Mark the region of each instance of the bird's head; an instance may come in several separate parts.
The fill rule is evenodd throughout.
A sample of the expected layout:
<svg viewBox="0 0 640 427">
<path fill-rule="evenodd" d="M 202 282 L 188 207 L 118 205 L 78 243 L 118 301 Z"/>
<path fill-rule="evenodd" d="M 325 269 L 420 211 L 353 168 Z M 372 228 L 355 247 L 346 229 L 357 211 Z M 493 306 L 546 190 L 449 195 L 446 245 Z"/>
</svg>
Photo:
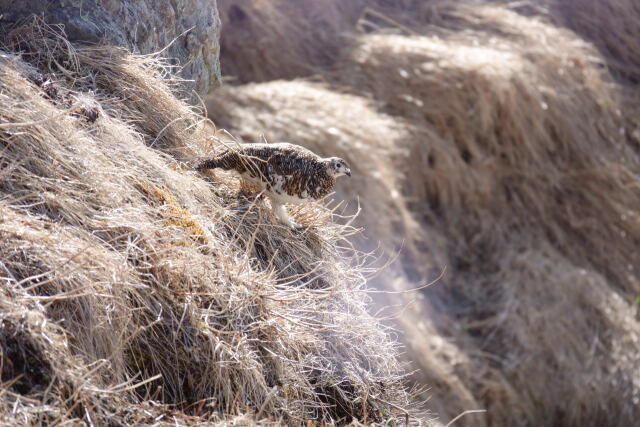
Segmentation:
<svg viewBox="0 0 640 427">
<path fill-rule="evenodd" d="M 347 162 L 340 158 L 336 157 L 326 158 L 325 161 L 329 174 L 336 178 L 343 175 L 351 176 L 351 170 Z"/>
</svg>

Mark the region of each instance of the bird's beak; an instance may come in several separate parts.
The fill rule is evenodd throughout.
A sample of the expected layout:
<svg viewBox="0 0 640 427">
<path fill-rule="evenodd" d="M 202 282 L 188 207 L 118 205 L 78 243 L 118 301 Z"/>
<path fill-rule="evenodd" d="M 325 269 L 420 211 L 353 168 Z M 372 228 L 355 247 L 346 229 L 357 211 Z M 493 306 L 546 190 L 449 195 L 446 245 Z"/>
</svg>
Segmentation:
<svg viewBox="0 0 640 427">
<path fill-rule="evenodd" d="M 350 177 L 351 177 L 351 170 L 349 169 L 346 170 L 346 175 Z"/>
</svg>

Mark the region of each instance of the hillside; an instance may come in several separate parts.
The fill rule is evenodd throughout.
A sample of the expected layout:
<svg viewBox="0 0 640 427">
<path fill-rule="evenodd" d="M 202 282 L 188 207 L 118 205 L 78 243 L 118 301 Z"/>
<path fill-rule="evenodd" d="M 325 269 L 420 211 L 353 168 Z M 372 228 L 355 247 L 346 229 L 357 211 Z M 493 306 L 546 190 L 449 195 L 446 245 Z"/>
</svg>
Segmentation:
<svg viewBox="0 0 640 427">
<path fill-rule="evenodd" d="M 223 38 L 214 1 L 191 0 L 154 10 L 152 0 L 122 3 L 90 1 L 110 14 L 74 14 L 64 26 L 42 21 L 60 18 L 53 12 L 0 30 L 0 425 L 333 425 L 634 426 L 640 417 L 640 200 L 640 9 L 634 0 L 472 0 L 217 0 Z M 321 202 L 288 209 L 305 230 L 286 229 L 273 216 L 269 204 L 229 173 L 191 171 L 189 164 L 223 146 L 258 140 L 295 142 L 324 155 L 345 157 L 354 175 L 338 182 L 335 195 Z M 137 35 L 142 16 L 159 21 L 163 31 Z M 218 46 L 224 84 L 201 99 L 218 77 Z M 104 16 L 114 31 L 102 37 L 98 23 Z M 26 2 L 14 10 L 17 20 L 30 10 Z M 207 13 L 194 13 L 197 4 L 207 4 Z M 75 13 L 83 2 L 65 5 Z"/>
<path fill-rule="evenodd" d="M 265 201 L 242 189 L 236 177 L 203 175 L 187 169 L 186 163 L 209 152 L 226 139 L 198 111 L 173 95 L 179 83 L 159 55 L 135 55 L 122 48 L 69 43 L 61 29 L 34 19 L 6 35 L 0 57 L 0 314 L 1 388 L 0 425 L 166 425 L 284 423 L 404 422 L 417 411 L 403 381 L 405 370 L 398 360 L 399 347 L 389 330 L 368 313 L 366 256 L 351 247 L 348 238 L 358 230 L 332 222 L 330 208 L 319 204 L 305 206 L 295 214 L 307 229 L 297 233 L 277 223 Z"/>
</svg>

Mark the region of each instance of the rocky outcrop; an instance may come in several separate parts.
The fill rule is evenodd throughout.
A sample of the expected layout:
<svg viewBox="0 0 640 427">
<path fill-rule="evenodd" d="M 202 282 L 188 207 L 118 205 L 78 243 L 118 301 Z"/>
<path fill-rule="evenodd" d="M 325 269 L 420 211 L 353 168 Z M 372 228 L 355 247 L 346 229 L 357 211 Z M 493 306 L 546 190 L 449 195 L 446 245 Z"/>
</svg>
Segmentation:
<svg viewBox="0 0 640 427">
<path fill-rule="evenodd" d="M 161 50 L 177 38 L 166 51 L 165 56 L 175 59 L 177 64 L 183 67 L 181 77 L 191 81 L 185 82 L 185 88 L 190 92 L 192 88 L 202 95 L 220 83 L 219 44 L 220 21 L 215 0 L 0 0 L 0 30 L 10 24 L 25 18 L 34 13 L 43 16 L 46 22 L 53 24 L 64 24 L 69 39 L 73 41 L 96 43 L 101 42 L 127 47 L 133 51 L 144 54 Z"/>
</svg>

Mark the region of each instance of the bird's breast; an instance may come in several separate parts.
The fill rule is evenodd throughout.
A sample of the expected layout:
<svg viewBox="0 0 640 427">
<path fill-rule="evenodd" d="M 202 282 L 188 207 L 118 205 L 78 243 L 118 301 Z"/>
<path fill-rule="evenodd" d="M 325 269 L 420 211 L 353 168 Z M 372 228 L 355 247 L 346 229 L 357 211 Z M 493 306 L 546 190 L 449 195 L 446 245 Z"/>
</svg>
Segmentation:
<svg viewBox="0 0 640 427">
<path fill-rule="evenodd" d="M 300 204 L 310 201 L 306 198 L 303 198 L 296 195 L 291 195 L 284 192 L 270 192 L 269 196 L 277 202 L 281 204 Z"/>
<path fill-rule="evenodd" d="M 270 196 L 278 202 L 281 203 L 300 204 L 308 200 L 309 194 L 307 191 L 302 188 L 297 177 L 292 174 L 288 175 L 272 174 L 270 177 L 269 184 L 267 187 Z"/>
</svg>

